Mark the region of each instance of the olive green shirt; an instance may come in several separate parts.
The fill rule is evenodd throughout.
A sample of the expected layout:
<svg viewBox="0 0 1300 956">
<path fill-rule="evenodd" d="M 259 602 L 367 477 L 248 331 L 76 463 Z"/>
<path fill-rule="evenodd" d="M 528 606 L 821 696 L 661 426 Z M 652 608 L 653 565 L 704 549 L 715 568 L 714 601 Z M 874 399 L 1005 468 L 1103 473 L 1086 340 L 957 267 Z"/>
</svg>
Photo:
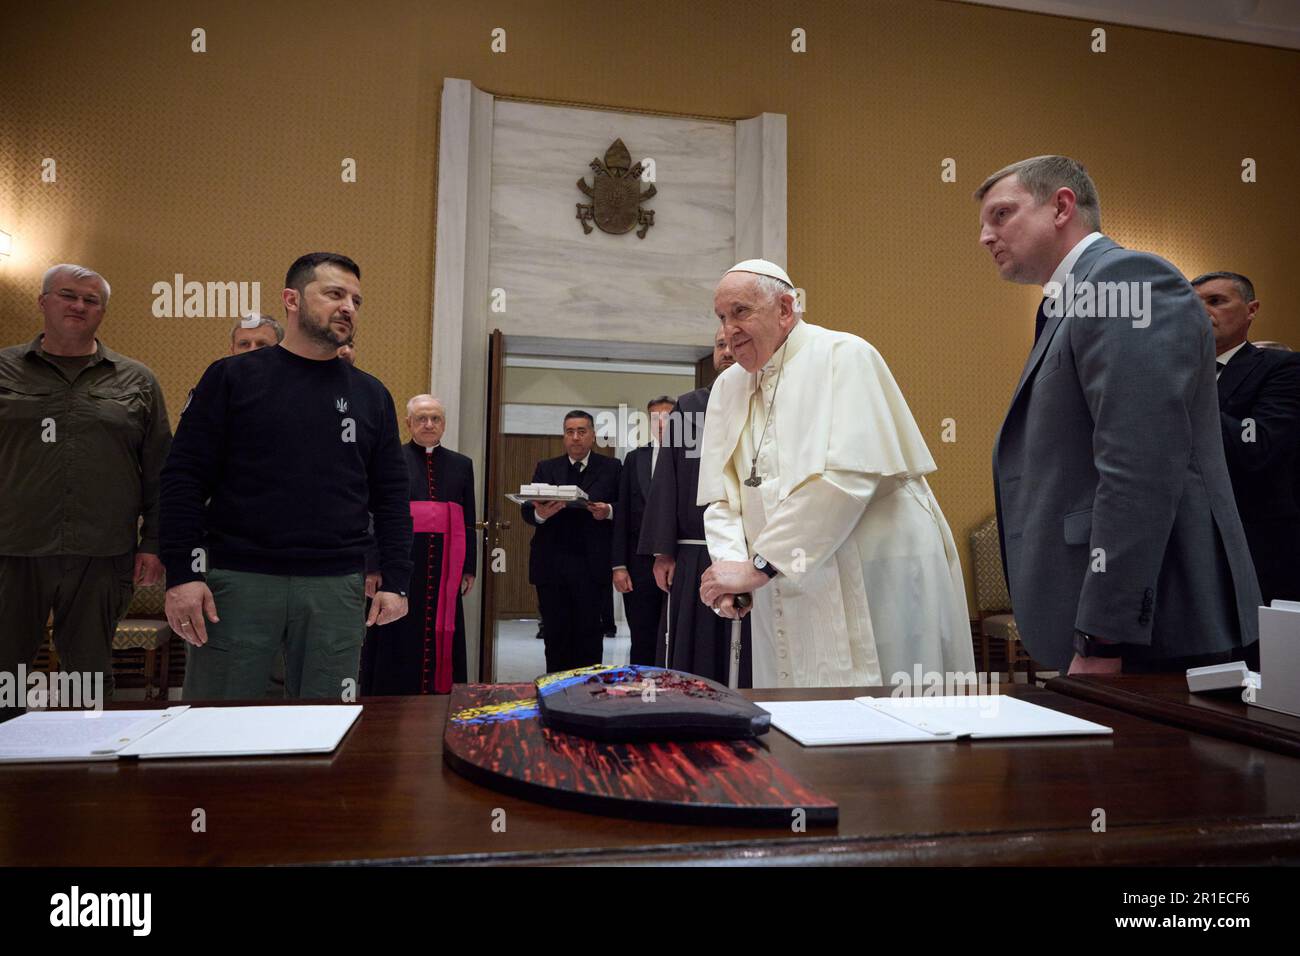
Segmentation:
<svg viewBox="0 0 1300 956">
<path fill-rule="evenodd" d="M 115 353 L 99 342 L 83 369 L 72 359 L 44 354 L 40 334 L 29 344 L 0 349 L 0 532 L 0 555 L 33 557 L 56 555 L 111 556 L 137 551 L 157 554 L 159 476 L 171 444 L 171 431 L 161 387 L 153 373 L 143 364 Z"/>
</svg>

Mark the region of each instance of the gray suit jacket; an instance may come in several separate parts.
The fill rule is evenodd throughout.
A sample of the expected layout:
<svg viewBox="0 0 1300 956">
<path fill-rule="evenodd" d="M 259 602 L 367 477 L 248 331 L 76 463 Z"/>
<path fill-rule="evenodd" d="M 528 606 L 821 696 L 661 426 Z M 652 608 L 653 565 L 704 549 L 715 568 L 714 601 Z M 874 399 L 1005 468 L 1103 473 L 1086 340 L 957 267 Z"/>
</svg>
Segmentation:
<svg viewBox="0 0 1300 956">
<path fill-rule="evenodd" d="M 1127 645 L 1125 659 L 1156 659 L 1221 652 L 1257 640 L 1259 590 L 1228 475 L 1218 412 L 1214 342 L 1210 321 L 1190 284 L 1171 264 L 1151 254 L 1127 250 L 1104 236 L 1087 247 L 1073 269 L 1074 283 L 1151 282 L 1149 325 L 1136 328 L 1132 317 L 1082 317 L 1082 309 L 1066 309 L 1064 317 L 1049 318 L 1028 359 L 994 447 L 994 484 L 1005 568 L 1017 624 L 1029 652 L 1044 666 L 1065 670 L 1072 658 L 1074 630 Z"/>
</svg>

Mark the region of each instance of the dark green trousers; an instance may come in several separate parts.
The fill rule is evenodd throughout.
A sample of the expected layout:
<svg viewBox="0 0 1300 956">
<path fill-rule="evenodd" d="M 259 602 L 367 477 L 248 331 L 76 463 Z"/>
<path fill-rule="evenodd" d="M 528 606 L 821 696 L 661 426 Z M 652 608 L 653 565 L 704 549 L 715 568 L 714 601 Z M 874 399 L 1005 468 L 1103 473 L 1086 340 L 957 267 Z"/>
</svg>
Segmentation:
<svg viewBox="0 0 1300 956">
<path fill-rule="evenodd" d="M 206 622 L 207 642 L 199 647 L 187 644 L 187 666 L 183 692 L 184 700 L 264 700 L 277 651 L 283 647 L 285 660 L 285 691 L 287 697 L 356 701 L 360 652 L 364 637 L 364 578 L 360 572 L 341 576 L 286 576 L 214 569 L 206 575 L 220 622 Z"/>
<path fill-rule="evenodd" d="M 19 662 L 30 668 L 39 650 L 48 618 L 53 610 L 53 634 L 61 672 L 102 673 L 105 696 L 111 699 L 114 686 L 111 663 L 111 645 L 118 621 L 125 615 L 134 592 L 133 581 L 134 556 L 129 553 L 110 557 L 64 555 L 41 557 L 0 556 L 0 669 L 15 675 Z"/>
</svg>

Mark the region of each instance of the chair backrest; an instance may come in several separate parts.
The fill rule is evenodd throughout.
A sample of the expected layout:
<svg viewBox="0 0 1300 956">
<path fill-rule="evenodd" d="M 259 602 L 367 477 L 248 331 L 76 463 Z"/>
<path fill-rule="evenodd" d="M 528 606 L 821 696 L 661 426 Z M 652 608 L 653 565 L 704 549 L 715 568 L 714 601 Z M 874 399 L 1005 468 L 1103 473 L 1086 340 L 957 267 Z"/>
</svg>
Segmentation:
<svg viewBox="0 0 1300 956">
<path fill-rule="evenodd" d="M 1011 602 L 1002 564 L 998 527 L 996 515 L 992 515 L 978 526 L 970 535 L 973 557 L 973 576 L 976 607 L 981 614 L 1011 611 Z"/>
<path fill-rule="evenodd" d="M 165 587 L 161 584 L 142 587 L 137 587 L 125 616 L 132 617 L 163 617 L 165 613 Z"/>
</svg>

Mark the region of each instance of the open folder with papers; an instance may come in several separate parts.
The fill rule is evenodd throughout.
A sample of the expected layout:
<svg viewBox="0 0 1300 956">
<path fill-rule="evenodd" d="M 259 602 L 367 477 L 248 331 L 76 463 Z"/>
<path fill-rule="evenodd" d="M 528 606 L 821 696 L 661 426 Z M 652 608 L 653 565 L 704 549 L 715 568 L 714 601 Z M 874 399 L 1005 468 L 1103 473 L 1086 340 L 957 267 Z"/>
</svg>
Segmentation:
<svg viewBox="0 0 1300 956">
<path fill-rule="evenodd" d="M 143 759 L 315 754 L 332 752 L 361 713 L 362 705 L 304 705 L 300 706 L 193 707 L 177 706 L 159 710 L 64 711 L 36 711 L 0 724 L 0 763 L 110 760 L 133 756 Z"/>
<path fill-rule="evenodd" d="M 771 713 L 771 724 L 805 746 L 944 741 L 961 739 L 1004 738 L 1067 735 L 1111 735 L 1112 729 L 1005 695 L 961 696 L 859 698 L 844 700 L 793 702 L 760 702 L 756 705 Z"/>
</svg>

